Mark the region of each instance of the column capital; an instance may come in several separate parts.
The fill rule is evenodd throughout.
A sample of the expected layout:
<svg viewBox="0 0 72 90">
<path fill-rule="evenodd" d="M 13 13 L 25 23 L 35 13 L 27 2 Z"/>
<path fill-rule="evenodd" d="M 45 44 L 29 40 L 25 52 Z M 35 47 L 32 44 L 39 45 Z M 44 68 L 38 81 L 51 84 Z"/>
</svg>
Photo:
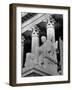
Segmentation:
<svg viewBox="0 0 72 90">
<path fill-rule="evenodd" d="M 39 31 L 40 31 L 38 27 L 36 26 L 38 25 L 34 25 L 32 28 L 32 36 L 39 36 Z"/>
<path fill-rule="evenodd" d="M 54 27 L 55 23 L 55 19 L 54 18 L 53 19 L 51 15 L 48 19 L 47 17 L 47 28 Z"/>
</svg>

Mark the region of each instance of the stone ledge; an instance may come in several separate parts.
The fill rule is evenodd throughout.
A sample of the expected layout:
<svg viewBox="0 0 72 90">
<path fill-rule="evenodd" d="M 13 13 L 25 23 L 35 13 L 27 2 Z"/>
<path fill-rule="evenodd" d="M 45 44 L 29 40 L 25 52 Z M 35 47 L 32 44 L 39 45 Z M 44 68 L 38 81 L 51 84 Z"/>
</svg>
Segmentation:
<svg viewBox="0 0 72 90">
<path fill-rule="evenodd" d="M 57 73 L 52 74 L 54 73 L 49 69 L 47 70 L 42 67 L 43 66 L 35 65 L 31 65 L 33 66 L 23 68 L 22 71 L 22 77 L 23 77 L 29 74 L 34 72 L 35 73 L 39 74 L 43 76 L 47 76 L 60 75 Z"/>
</svg>

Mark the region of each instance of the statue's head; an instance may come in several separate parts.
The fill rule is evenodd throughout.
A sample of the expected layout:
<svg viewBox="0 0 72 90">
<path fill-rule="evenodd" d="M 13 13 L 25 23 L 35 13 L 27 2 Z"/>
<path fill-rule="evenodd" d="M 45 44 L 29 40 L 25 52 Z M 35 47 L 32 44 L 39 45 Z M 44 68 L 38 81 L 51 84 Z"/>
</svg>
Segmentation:
<svg viewBox="0 0 72 90">
<path fill-rule="evenodd" d="M 41 39 L 42 44 L 43 43 L 46 42 L 46 36 L 42 36 Z"/>
</svg>

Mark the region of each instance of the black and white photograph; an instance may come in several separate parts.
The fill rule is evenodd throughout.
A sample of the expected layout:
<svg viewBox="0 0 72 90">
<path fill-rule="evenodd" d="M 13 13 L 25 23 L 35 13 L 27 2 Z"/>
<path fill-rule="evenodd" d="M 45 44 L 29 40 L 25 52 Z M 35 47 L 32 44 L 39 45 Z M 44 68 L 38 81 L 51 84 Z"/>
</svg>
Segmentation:
<svg viewBox="0 0 72 90">
<path fill-rule="evenodd" d="M 21 70 L 22 68 L 21 76 L 24 77 L 43 76 L 48 76 L 63 75 L 63 16 L 62 14 L 58 14 L 42 13 L 29 13 L 21 12 L 21 63 L 22 65 Z"/>
<path fill-rule="evenodd" d="M 11 39 L 12 37 L 11 44 L 11 59 L 10 63 L 11 67 L 10 77 L 12 77 L 11 80 L 14 85 L 36 85 L 58 83 L 66 83 L 70 82 L 70 8 L 68 7 L 56 6 L 36 5 L 18 4 L 14 4 L 11 9 L 12 10 L 11 15 L 13 14 L 13 19 L 11 18 Z"/>
</svg>

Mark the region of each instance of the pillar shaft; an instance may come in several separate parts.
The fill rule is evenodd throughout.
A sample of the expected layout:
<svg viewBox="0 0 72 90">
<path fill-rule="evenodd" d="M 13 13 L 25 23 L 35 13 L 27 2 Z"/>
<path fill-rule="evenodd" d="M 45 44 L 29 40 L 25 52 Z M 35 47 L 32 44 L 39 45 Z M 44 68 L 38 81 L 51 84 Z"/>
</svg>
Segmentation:
<svg viewBox="0 0 72 90">
<path fill-rule="evenodd" d="M 38 36 L 32 36 L 32 53 L 36 55 L 37 51 L 37 49 L 39 46 L 39 40 Z"/>
<path fill-rule="evenodd" d="M 47 27 L 47 40 L 49 40 L 55 42 L 55 32 L 54 25 L 54 21 L 50 22 L 52 21 L 48 20 Z"/>
<path fill-rule="evenodd" d="M 39 46 L 39 38 L 38 33 L 39 35 L 39 30 L 37 26 L 35 26 L 31 29 L 33 29 L 32 32 L 32 55 L 33 53 L 35 57 L 35 61 L 38 62 L 38 49 L 37 49 Z"/>
</svg>

